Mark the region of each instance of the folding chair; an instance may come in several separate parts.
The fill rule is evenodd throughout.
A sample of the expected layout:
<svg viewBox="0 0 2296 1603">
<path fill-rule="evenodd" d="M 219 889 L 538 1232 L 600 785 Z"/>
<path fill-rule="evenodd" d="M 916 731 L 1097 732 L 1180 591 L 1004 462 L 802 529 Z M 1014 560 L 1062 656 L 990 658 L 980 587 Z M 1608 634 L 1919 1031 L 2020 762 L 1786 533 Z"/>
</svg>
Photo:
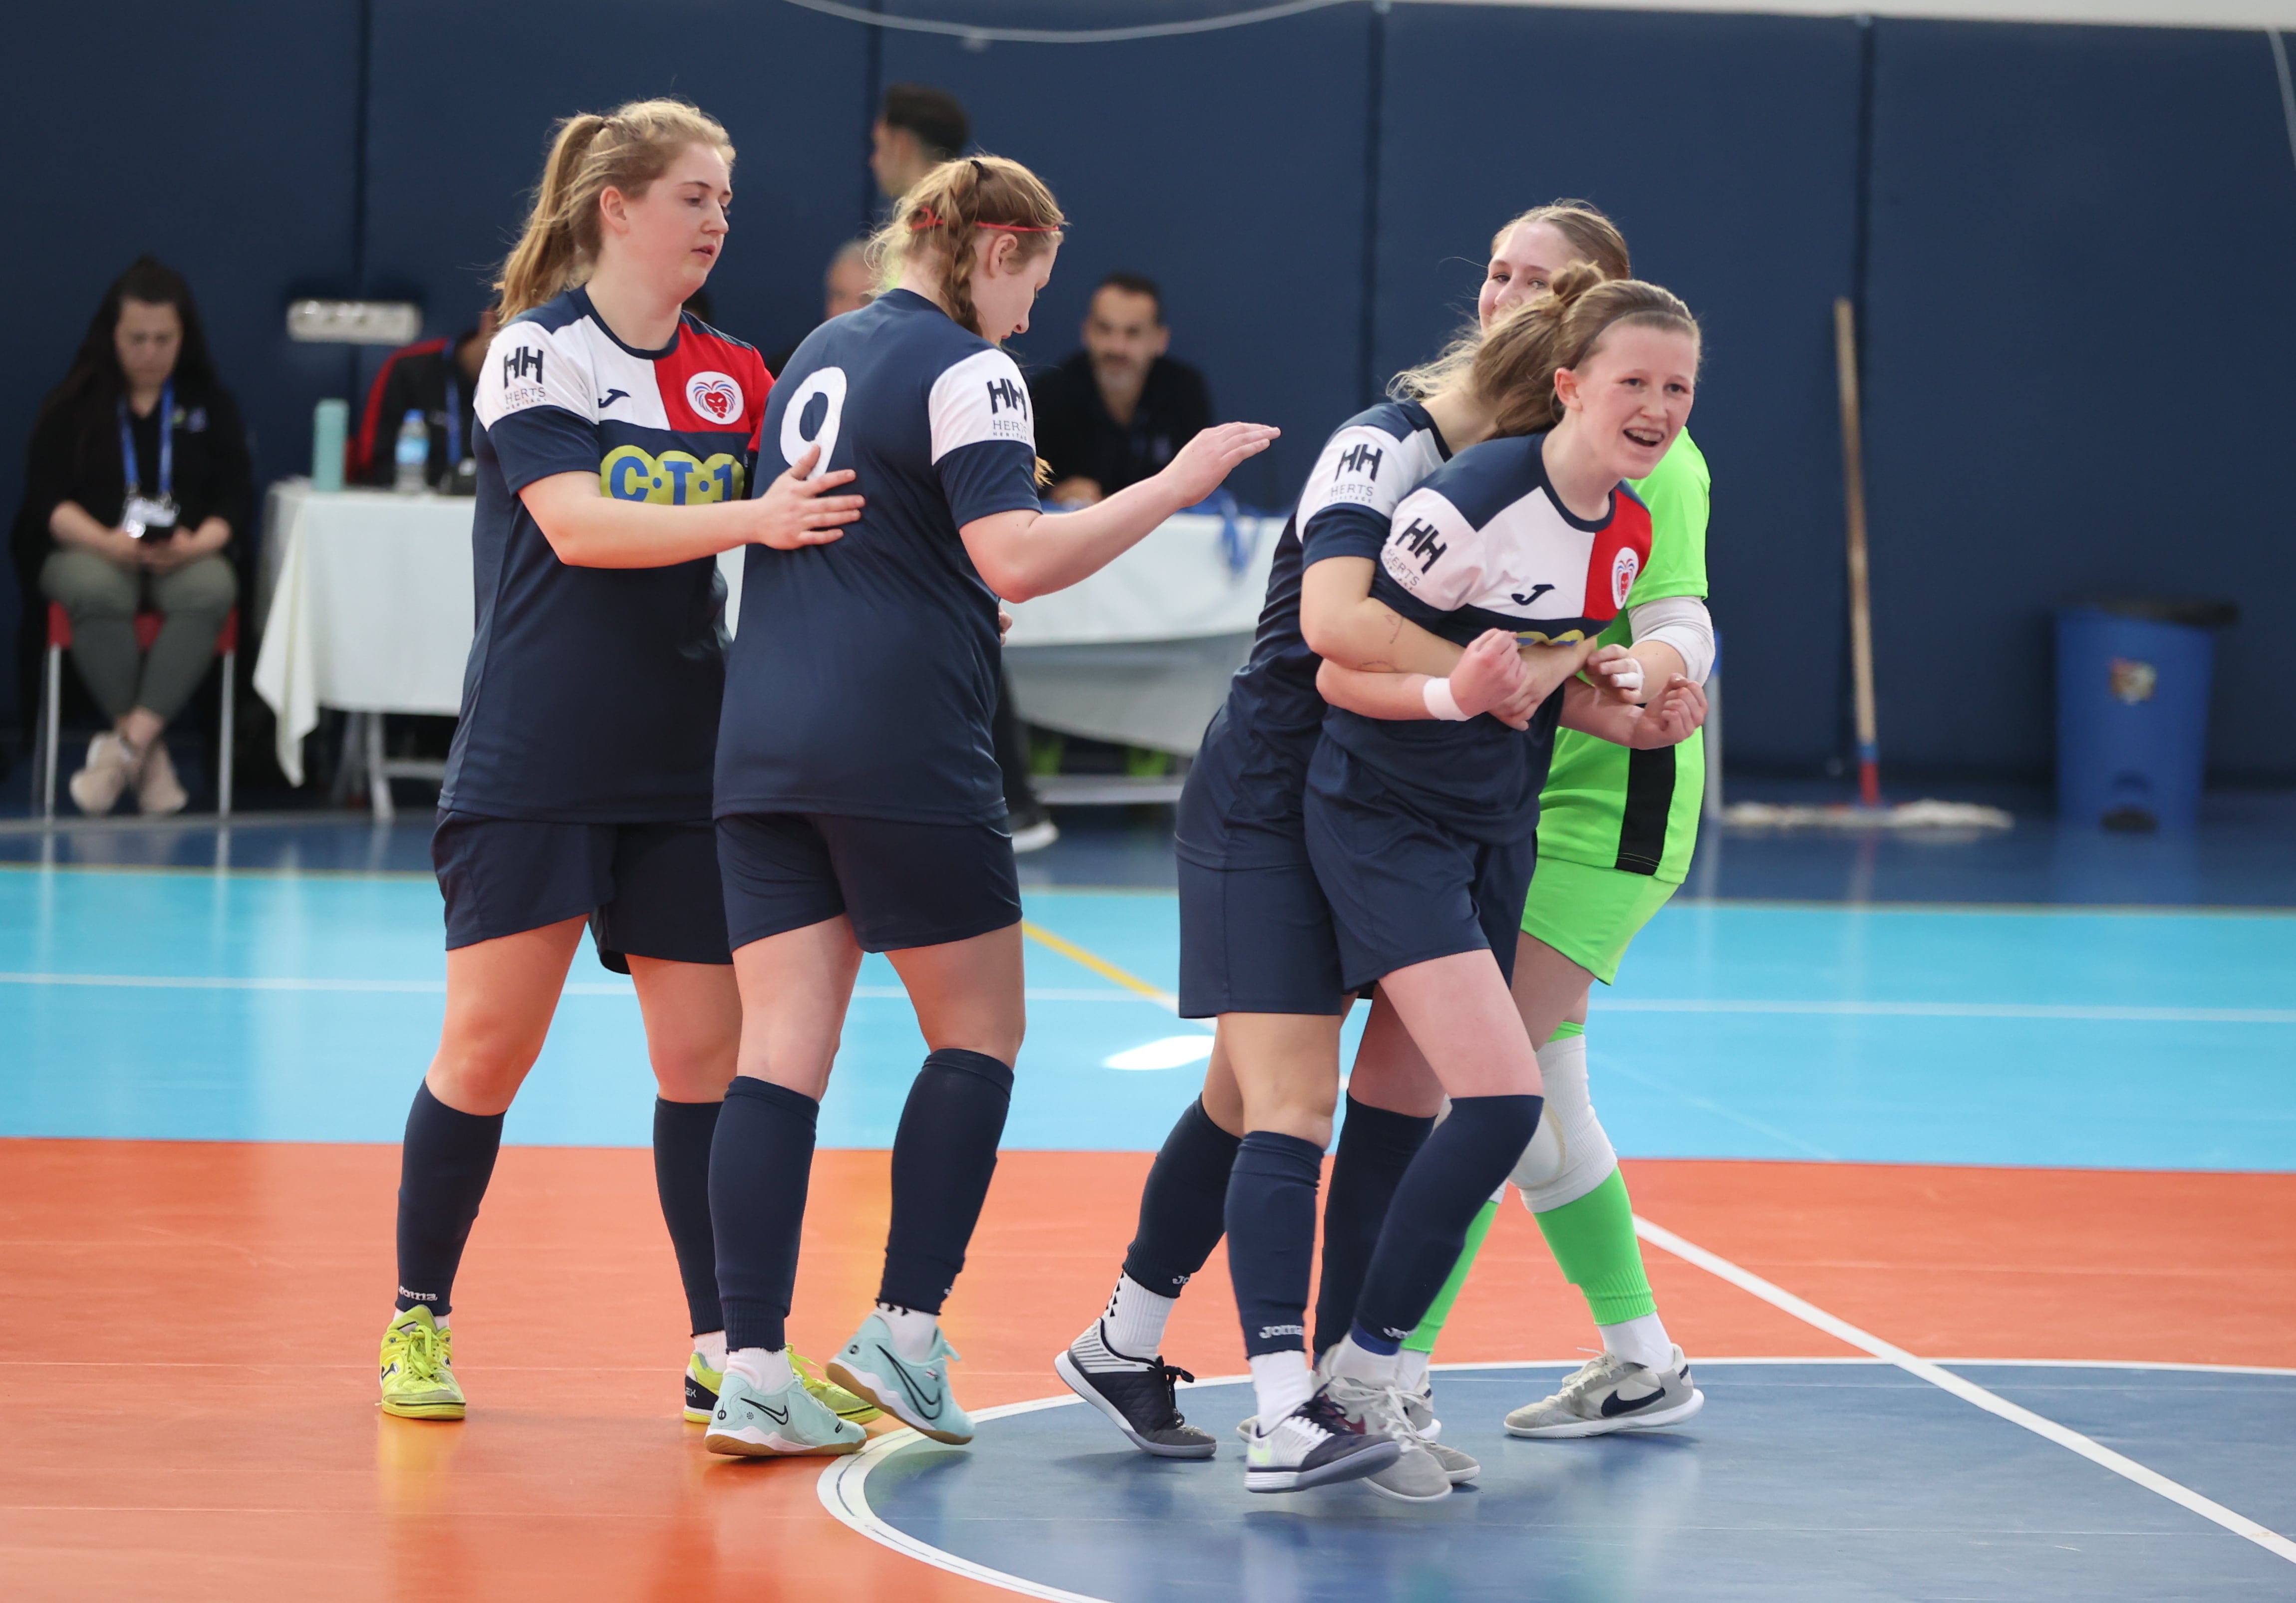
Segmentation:
<svg viewBox="0 0 2296 1603">
<path fill-rule="evenodd" d="M 72 643 L 71 623 L 62 604 L 51 601 L 47 616 L 47 634 L 40 721 L 41 789 L 44 821 L 53 822 L 56 815 L 56 794 L 60 750 L 60 721 L 63 655 Z M 233 750 L 235 729 L 235 667 L 239 623 L 237 608 L 232 608 L 221 626 L 216 643 L 224 673 L 217 782 L 217 817 L 228 818 L 233 809 Z M 164 621 L 164 614 L 146 609 L 136 613 L 135 626 L 139 650 L 149 652 Z"/>
</svg>

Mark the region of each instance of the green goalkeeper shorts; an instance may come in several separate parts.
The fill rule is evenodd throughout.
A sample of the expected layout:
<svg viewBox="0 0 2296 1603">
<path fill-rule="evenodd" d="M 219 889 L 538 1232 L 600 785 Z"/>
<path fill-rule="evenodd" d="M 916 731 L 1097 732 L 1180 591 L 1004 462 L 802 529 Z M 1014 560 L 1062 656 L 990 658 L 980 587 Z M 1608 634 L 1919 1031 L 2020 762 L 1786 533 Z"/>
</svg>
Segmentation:
<svg viewBox="0 0 2296 1603">
<path fill-rule="evenodd" d="M 1619 964 L 1635 936 L 1678 887 L 1651 876 L 1542 856 L 1538 859 L 1521 924 L 1523 933 L 1550 946 L 1609 985 L 1614 982 Z"/>
</svg>

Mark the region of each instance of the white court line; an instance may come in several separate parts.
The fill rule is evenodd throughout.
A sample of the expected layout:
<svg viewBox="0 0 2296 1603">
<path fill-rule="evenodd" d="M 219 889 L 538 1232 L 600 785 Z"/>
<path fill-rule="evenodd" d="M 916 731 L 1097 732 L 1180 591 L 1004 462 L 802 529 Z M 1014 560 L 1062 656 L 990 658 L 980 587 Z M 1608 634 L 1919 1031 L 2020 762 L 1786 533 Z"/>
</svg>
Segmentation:
<svg viewBox="0 0 2296 1603">
<path fill-rule="evenodd" d="M 1800 1000 L 1642 999 L 1597 1001 L 1595 1011 L 1625 1013 L 1999 1018 L 2185 1024 L 2206 1023 L 2296 1026 L 2296 1010 L 2184 1008 L 2057 1004 Z M 443 994 L 444 980 L 12 972 L 0 972 L 0 985 L 363 994 Z M 1044 1002 L 1151 1002 L 1170 1011 L 1177 1007 L 1176 996 L 1144 986 L 1136 993 L 1111 988 L 1031 987 L 1026 998 Z M 628 982 L 576 982 L 563 987 L 571 995 L 631 995 Z M 898 986 L 856 986 L 856 998 L 901 999 L 906 993 Z"/>
<path fill-rule="evenodd" d="M 1984 1411 L 2039 1435 L 2199 1515 L 2292 1563 L 2296 1563 L 2296 1542 L 2186 1487 L 2076 1431 L 2018 1405 L 1934 1362 L 1924 1360 L 1833 1315 L 1725 1258 L 1637 1215 L 1635 1221 L 1637 1236 L 1849 1345 L 1892 1364 Z"/>
</svg>

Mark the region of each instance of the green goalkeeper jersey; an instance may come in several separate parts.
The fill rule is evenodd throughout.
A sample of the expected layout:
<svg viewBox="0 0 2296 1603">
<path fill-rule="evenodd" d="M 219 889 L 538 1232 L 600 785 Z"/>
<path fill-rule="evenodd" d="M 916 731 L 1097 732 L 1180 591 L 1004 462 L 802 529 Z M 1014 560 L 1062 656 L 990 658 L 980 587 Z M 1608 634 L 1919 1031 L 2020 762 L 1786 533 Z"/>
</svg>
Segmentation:
<svg viewBox="0 0 2296 1603">
<path fill-rule="evenodd" d="M 1578 732 L 1562 730 L 1556 735 L 1549 779 L 1541 795 L 1538 855 L 1680 883 L 1687 875 L 1702 802 L 1705 772 L 1702 729 L 1677 747 L 1637 752 Z M 1632 644 L 1629 609 L 1664 598 L 1708 594 L 1705 549 L 1710 476 L 1704 458 L 1685 430 L 1650 476 L 1632 485 L 1650 511 L 1652 525 L 1651 555 L 1615 622 L 1600 636 L 1602 643 Z"/>
</svg>

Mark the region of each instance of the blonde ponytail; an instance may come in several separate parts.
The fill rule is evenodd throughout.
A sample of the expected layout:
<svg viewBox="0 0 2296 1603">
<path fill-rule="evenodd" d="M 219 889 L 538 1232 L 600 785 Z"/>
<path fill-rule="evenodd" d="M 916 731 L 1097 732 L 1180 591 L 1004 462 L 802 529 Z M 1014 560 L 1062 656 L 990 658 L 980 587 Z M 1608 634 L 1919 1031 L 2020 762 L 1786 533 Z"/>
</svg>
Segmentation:
<svg viewBox="0 0 2296 1603">
<path fill-rule="evenodd" d="M 866 258 L 882 290 L 893 287 L 912 253 L 930 258 L 941 266 L 943 308 L 962 326 L 977 335 L 981 331 L 971 290 L 974 243 L 983 231 L 1010 231 L 1021 242 L 1020 260 L 1026 260 L 1057 244 L 1066 220 L 1050 190 L 1027 168 L 1008 159 L 983 156 L 952 159 L 931 170 L 907 192 L 866 248 Z"/>
<path fill-rule="evenodd" d="M 641 195 L 689 145 L 706 144 L 718 150 L 731 167 L 735 154 L 723 127 L 693 105 L 671 98 L 627 102 L 609 114 L 580 113 L 559 121 L 523 234 L 506 259 L 496 286 L 500 297 L 500 315 L 506 321 L 586 281 L 594 267 L 600 242 L 599 197 L 610 186 L 632 198 Z"/>
</svg>

